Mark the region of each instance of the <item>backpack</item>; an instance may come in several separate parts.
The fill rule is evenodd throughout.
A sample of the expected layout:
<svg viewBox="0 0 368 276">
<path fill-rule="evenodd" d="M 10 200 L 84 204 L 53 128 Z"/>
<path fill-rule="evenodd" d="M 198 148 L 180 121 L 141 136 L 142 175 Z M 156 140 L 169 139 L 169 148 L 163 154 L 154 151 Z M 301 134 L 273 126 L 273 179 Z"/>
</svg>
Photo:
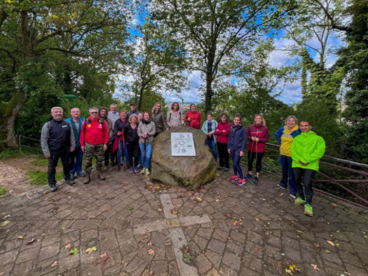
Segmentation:
<svg viewBox="0 0 368 276">
<path fill-rule="evenodd" d="M 169 120 L 168 120 L 170 123 L 171 119 L 172 112 L 169 112 Z M 180 124 L 182 120 L 181 113 L 179 110 L 180 120 Z"/>
</svg>

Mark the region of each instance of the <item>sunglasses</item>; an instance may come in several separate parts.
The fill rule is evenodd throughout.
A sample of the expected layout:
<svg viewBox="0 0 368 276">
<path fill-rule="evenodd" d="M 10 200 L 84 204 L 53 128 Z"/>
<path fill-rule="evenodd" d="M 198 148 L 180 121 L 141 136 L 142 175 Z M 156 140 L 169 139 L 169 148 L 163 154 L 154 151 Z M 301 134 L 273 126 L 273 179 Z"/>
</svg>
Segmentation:
<svg viewBox="0 0 368 276">
<path fill-rule="evenodd" d="M 91 114 L 97 114 L 99 112 L 91 112 Z"/>
</svg>

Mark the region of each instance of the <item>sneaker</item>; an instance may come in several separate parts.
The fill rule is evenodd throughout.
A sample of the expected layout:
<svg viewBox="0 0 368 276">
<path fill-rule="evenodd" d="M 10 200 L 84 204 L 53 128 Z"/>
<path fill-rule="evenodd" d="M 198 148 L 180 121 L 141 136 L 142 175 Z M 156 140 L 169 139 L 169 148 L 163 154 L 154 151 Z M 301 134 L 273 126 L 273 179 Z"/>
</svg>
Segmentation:
<svg viewBox="0 0 368 276">
<path fill-rule="evenodd" d="M 236 175 L 233 175 L 230 180 L 231 181 L 237 181 L 238 179 Z"/>
<path fill-rule="evenodd" d="M 282 189 L 286 190 L 286 187 L 284 187 L 279 184 L 274 188 L 278 189 Z"/>
<path fill-rule="evenodd" d="M 313 216 L 313 209 L 311 205 L 307 204 L 305 204 L 304 207 L 304 214 L 311 217 Z"/>
<path fill-rule="evenodd" d="M 141 172 L 141 174 L 145 175 L 144 174 L 146 173 L 146 169 L 144 167 Z"/>
<path fill-rule="evenodd" d="M 295 205 L 300 205 L 298 206 L 303 205 L 307 202 L 300 197 L 297 197 L 295 201 L 294 202 Z"/>
<path fill-rule="evenodd" d="M 54 184 L 55 185 L 50 185 L 50 188 L 49 188 L 51 192 L 55 192 L 57 189 L 56 185 Z"/>
<path fill-rule="evenodd" d="M 225 167 L 224 169 L 226 172 L 229 171 L 229 170 L 230 169 Z"/>
<path fill-rule="evenodd" d="M 249 179 L 253 178 L 252 174 L 250 174 L 248 173 L 245 177 L 245 179 Z"/>
<path fill-rule="evenodd" d="M 76 174 L 79 176 L 77 177 L 85 177 L 86 175 L 85 174 L 81 172 L 81 173 Z"/>
<path fill-rule="evenodd" d="M 146 175 L 150 175 L 150 173 L 149 169 L 146 169 Z"/>
<path fill-rule="evenodd" d="M 141 168 L 143 166 L 140 164 L 138 164 L 137 168 Z"/>
<path fill-rule="evenodd" d="M 66 183 L 70 185 L 76 184 L 74 183 L 76 182 L 72 179 L 68 179 L 70 180 L 66 180 Z"/>
<path fill-rule="evenodd" d="M 258 185 L 259 181 L 259 179 L 256 175 L 256 177 L 254 177 L 254 179 L 253 183 L 257 185 Z"/>
<path fill-rule="evenodd" d="M 135 173 L 139 173 L 139 171 L 138 167 L 135 167 L 134 170 Z"/>
<path fill-rule="evenodd" d="M 238 186 L 243 186 L 245 183 L 246 185 L 246 183 L 245 179 L 239 179 L 237 183 Z"/>
<path fill-rule="evenodd" d="M 70 174 L 70 179 L 72 180 L 76 179 L 75 178 L 74 174 Z"/>
<path fill-rule="evenodd" d="M 295 196 L 291 195 L 289 195 L 288 200 L 293 203 L 295 202 L 296 198 Z"/>
<path fill-rule="evenodd" d="M 221 170 L 223 168 L 219 166 L 218 165 L 217 170 Z"/>
<path fill-rule="evenodd" d="M 130 172 L 131 174 L 134 173 L 134 168 L 132 167 L 130 167 Z"/>
</svg>

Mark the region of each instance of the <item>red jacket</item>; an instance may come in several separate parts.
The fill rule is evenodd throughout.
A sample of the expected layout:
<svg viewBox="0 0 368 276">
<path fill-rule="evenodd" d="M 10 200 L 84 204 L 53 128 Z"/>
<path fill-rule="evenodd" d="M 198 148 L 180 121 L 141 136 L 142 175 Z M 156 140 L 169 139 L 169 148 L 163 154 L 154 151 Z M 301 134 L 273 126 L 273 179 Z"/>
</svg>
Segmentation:
<svg viewBox="0 0 368 276">
<path fill-rule="evenodd" d="M 99 121 L 100 117 L 99 118 L 98 116 L 96 120 L 94 120 L 90 117 L 86 120 L 85 120 L 82 126 L 82 129 L 80 137 L 80 142 L 81 146 L 85 146 L 85 142 L 86 143 L 93 145 L 107 144 L 109 140 L 109 134 L 107 124 L 105 120 L 104 120 L 102 125 Z M 88 124 L 87 122 L 88 119 Z"/>
<path fill-rule="evenodd" d="M 268 141 L 269 137 L 269 132 L 267 127 L 261 125 L 257 125 L 255 124 L 248 127 L 247 131 L 248 147 L 248 151 L 256 152 L 261 153 L 265 152 L 265 143 Z M 254 136 L 259 138 L 259 142 L 253 141 L 251 139 L 251 137 L 255 137 Z"/>
<path fill-rule="evenodd" d="M 189 126 L 196 129 L 200 129 L 201 123 L 201 116 L 199 111 L 191 112 L 193 111 L 188 111 L 186 114 L 185 118 L 185 122 L 188 123 L 188 127 Z M 191 120 L 189 123 L 188 119 L 190 116 Z"/>
<path fill-rule="evenodd" d="M 227 144 L 229 140 L 229 134 L 231 126 L 232 125 L 228 122 L 222 123 L 224 122 L 220 122 L 217 127 L 214 133 L 214 135 L 218 135 L 217 136 L 216 140 L 218 144 L 219 143 Z M 224 129 L 224 133 L 223 131 Z"/>
</svg>

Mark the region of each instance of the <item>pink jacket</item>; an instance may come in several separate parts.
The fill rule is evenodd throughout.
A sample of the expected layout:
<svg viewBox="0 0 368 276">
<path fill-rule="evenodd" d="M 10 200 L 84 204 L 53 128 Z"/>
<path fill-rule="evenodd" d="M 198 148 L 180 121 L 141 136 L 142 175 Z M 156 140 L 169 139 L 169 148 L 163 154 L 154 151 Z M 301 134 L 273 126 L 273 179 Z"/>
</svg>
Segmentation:
<svg viewBox="0 0 368 276">
<path fill-rule="evenodd" d="M 216 142 L 219 143 L 227 144 L 229 140 L 229 134 L 231 126 L 229 122 L 224 123 L 220 122 L 215 130 L 214 135 L 217 135 Z M 224 133 L 223 131 L 224 129 Z"/>
<path fill-rule="evenodd" d="M 248 151 L 256 152 L 261 153 L 265 152 L 265 143 L 268 141 L 269 137 L 269 132 L 267 127 L 261 125 L 257 125 L 255 124 L 248 127 L 247 131 L 248 147 Z M 259 138 L 259 141 L 257 142 L 251 140 L 251 137 L 255 137 L 254 136 Z"/>
</svg>

